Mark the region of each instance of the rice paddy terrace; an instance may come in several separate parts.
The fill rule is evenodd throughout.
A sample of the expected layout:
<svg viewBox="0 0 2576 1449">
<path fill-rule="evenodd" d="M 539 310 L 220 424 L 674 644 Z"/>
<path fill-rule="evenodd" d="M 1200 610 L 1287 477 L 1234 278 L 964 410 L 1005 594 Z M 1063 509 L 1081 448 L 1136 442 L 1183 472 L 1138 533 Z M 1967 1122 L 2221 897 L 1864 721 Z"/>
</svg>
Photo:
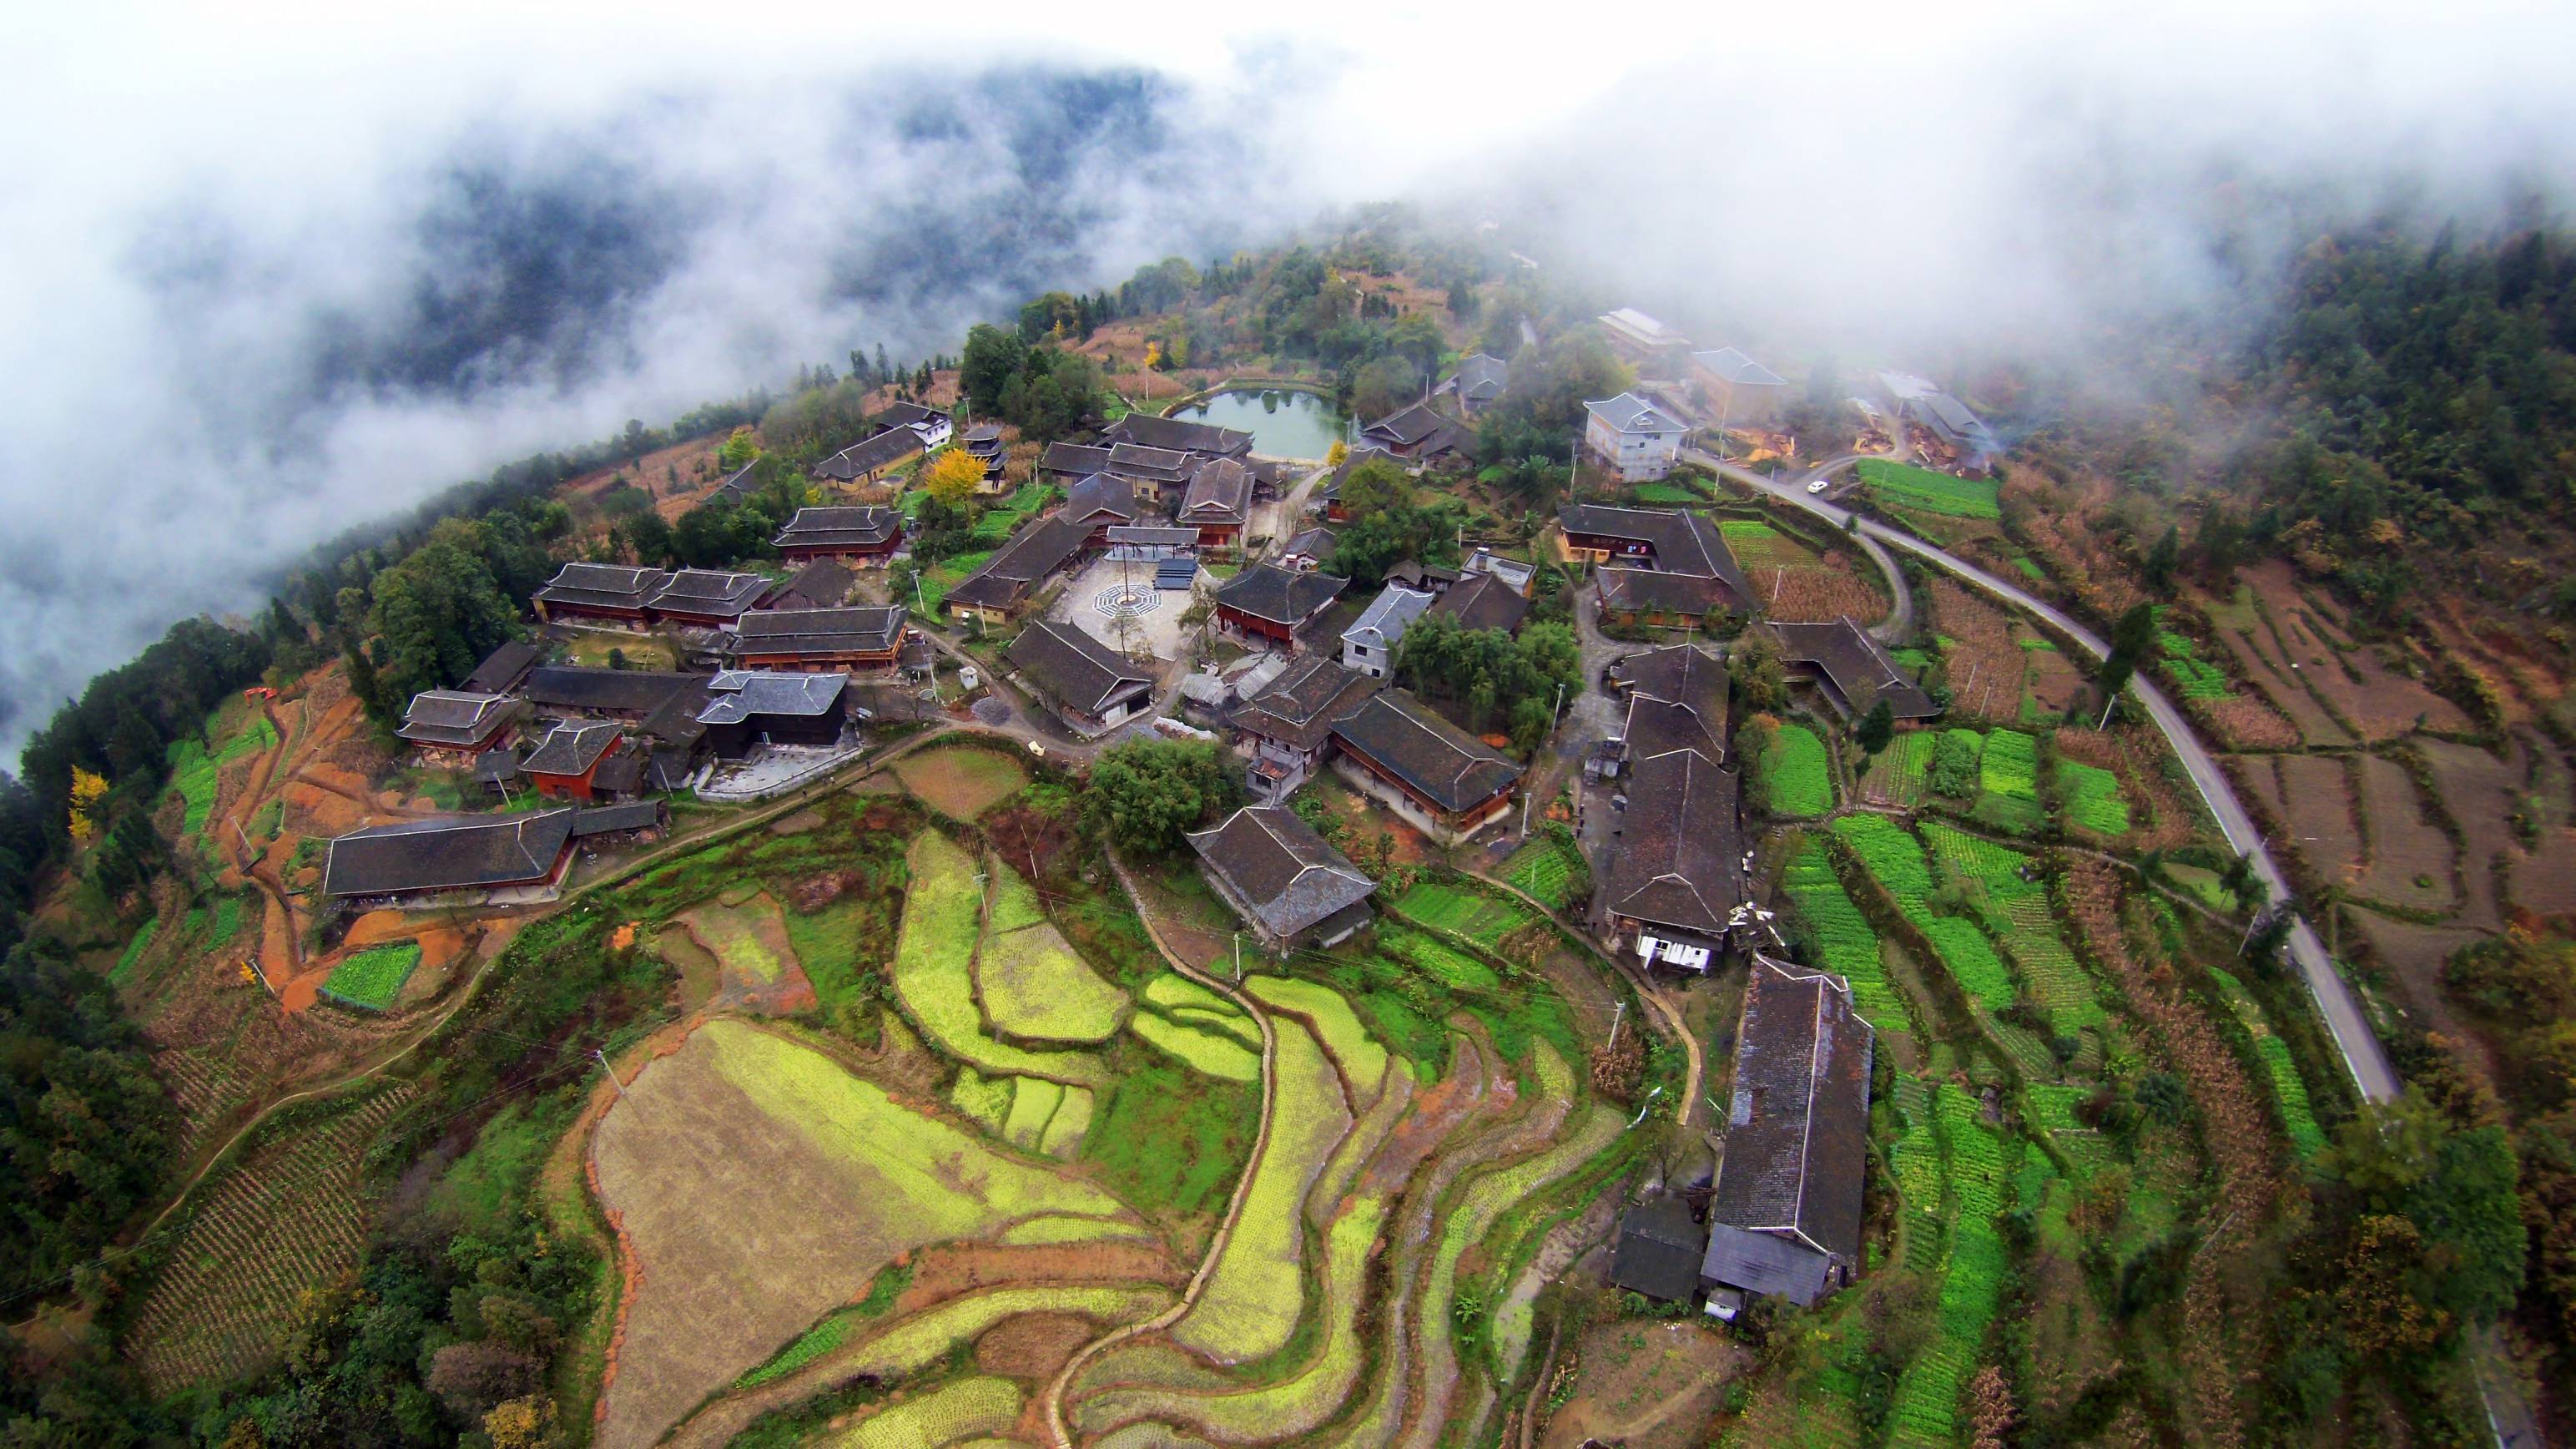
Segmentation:
<svg viewBox="0 0 2576 1449">
<path fill-rule="evenodd" d="M 993 752 L 954 748 L 916 753 L 896 772 L 652 867 L 522 931 L 430 1052 L 335 1102 L 279 1120 L 200 1185 L 142 1276 L 132 1351 L 163 1393 L 222 1383 L 276 1362 L 385 1237 L 529 1222 L 575 1280 L 555 1408 L 597 1445 L 776 1443 L 1422 1444 L 1491 1437 L 1521 1410 L 1549 1343 L 1540 1293 L 1580 1250 L 1596 1245 L 1649 1133 L 1629 1134 L 1633 1108 L 1595 1087 L 1590 1047 L 1625 989 L 1608 976 L 1559 979 L 1566 950 L 1535 911 L 1469 883 L 1415 888 L 1419 921 L 1393 920 L 1335 952 L 1203 969 L 1213 922 L 1161 919 L 1196 877 L 1154 866 L 1152 928 L 1120 875 L 1067 828 L 1072 793 Z M 615 1083 L 587 1052 L 602 1031 Z"/>
</svg>

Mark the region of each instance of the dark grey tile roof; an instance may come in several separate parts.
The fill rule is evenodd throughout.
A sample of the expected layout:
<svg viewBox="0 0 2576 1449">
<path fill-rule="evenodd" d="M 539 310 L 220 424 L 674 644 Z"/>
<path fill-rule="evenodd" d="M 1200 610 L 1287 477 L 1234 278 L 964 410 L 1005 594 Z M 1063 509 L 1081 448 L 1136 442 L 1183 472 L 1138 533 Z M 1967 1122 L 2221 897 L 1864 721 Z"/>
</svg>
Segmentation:
<svg viewBox="0 0 2576 1449">
<path fill-rule="evenodd" d="M 1761 1295 L 1775 1296 L 1803 1307 L 1812 1304 L 1826 1291 L 1832 1259 L 1788 1237 L 1748 1231 L 1721 1223 L 1712 1225 L 1706 1254 L 1699 1274 L 1709 1281 Z"/>
<path fill-rule="evenodd" d="M 1135 496 L 1135 487 L 1129 479 L 1106 473 L 1093 473 L 1072 484 L 1058 513 L 1064 518 L 1091 523 L 1103 516 L 1132 521 L 1145 511 Z"/>
<path fill-rule="evenodd" d="M 1688 1204 L 1678 1197 L 1660 1193 L 1631 1206 L 1623 1216 L 1608 1280 L 1612 1285 L 1666 1301 L 1683 1301 L 1697 1291 L 1707 1232 L 1693 1218 Z"/>
<path fill-rule="evenodd" d="M 760 600 L 759 608 L 766 610 L 832 608 L 843 604 L 855 582 L 855 577 L 849 569 L 833 559 L 824 558 L 808 561 L 791 577 L 773 586 Z"/>
<path fill-rule="evenodd" d="M 1080 628 L 1048 619 L 1030 623 L 1011 643 L 1005 654 L 1014 667 L 1028 674 L 1046 695 L 1085 715 L 1102 715 L 1115 701 L 1151 690 L 1153 677 Z"/>
<path fill-rule="evenodd" d="M 1185 548 L 1195 544 L 1198 537 L 1196 528 L 1147 524 L 1110 525 L 1105 532 L 1108 543 L 1173 548 Z"/>
<path fill-rule="evenodd" d="M 592 777 L 595 789 L 613 794 L 630 795 L 640 792 L 645 772 L 645 756 L 628 750 L 600 762 Z"/>
<path fill-rule="evenodd" d="M 609 806 L 579 809 L 574 812 L 571 834 L 574 839 L 584 839 L 605 834 L 659 827 L 662 822 L 662 807 L 658 802 L 640 801 Z"/>
<path fill-rule="evenodd" d="M 1723 662 L 1691 645 L 1670 645 L 1626 656 L 1613 666 L 1613 679 L 1628 686 L 1628 707 L 1621 735 L 1632 758 L 1678 749 L 1694 749 L 1714 764 L 1724 764 L 1730 685 Z"/>
<path fill-rule="evenodd" d="M 1873 1032 L 1853 1008 L 1847 984 L 1839 978 L 1757 954 L 1749 970 L 1737 1039 L 1735 1072 L 1726 1125 L 1726 1146 L 1711 1208 L 1712 1223 L 1791 1238 L 1855 1266 L 1860 1255 Z"/>
<path fill-rule="evenodd" d="M 685 569 L 676 572 L 650 597 L 649 606 L 659 612 L 731 618 L 750 610 L 769 585 L 767 577 L 756 573 Z"/>
<path fill-rule="evenodd" d="M 708 685 L 709 697 L 695 717 L 703 725 L 737 724 L 756 717 L 816 718 L 829 713 L 845 692 L 848 676 L 838 673 L 780 673 L 729 669 L 718 674 Z"/>
<path fill-rule="evenodd" d="M 1330 528 L 1319 526 L 1303 530 L 1288 539 L 1284 547 L 1283 556 L 1303 556 L 1326 562 L 1331 559 L 1337 547 L 1338 535 Z"/>
<path fill-rule="evenodd" d="M 1334 722 L 1330 733 L 1341 743 L 1381 765 L 1444 810 L 1455 812 L 1474 807 L 1506 788 L 1523 774 L 1521 766 L 1442 718 L 1406 690 L 1392 689 L 1376 694 Z"/>
<path fill-rule="evenodd" d="M 1184 522 L 1243 522 L 1247 519 L 1253 483 L 1252 471 L 1238 461 L 1220 458 L 1201 463 L 1192 475 L 1181 506 L 1180 517 Z"/>
<path fill-rule="evenodd" d="M 500 816 L 446 818 L 376 826 L 336 838 L 327 848 L 323 871 L 323 892 L 333 897 L 403 894 L 427 890 L 490 887 L 531 882 L 548 875 L 570 836 L 573 810 L 558 809 Z"/>
<path fill-rule="evenodd" d="M 1369 898 L 1376 884 L 1284 805 L 1242 807 L 1219 826 L 1187 836 L 1206 868 L 1223 880 L 1269 931 L 1283 938 L 1296 935 Z"/>
<path fill-rule="evenodd" d="M 395 731 L 398 737 L 417 744 L 458 747 L 479 744 L 510 717 L 517 702 L 500 694 L 437 690 L 416 694 L 407 708 L 403 724 Z"/>
<path fill-rule="evenodd" d="M 1775 623 L 1769 626 L 1781 642 L 1785 661 L 1819 667 L 1856 710 L 1866 712 L 1884 697 L 1896 719 L 1926 719 L 1941 712 L 1933 700 L 1857 622 L 1847 616 L 1830 623 Z"/>
<path fill-rule="evenodd" d="M 1025 601 L 1048 577 L 1074 559 L 1089 539 L 1089 525 L 1058 512 L 1021 529 L 977 571 L 950 589 L 946 600 L 978 607 L 1012 608 Z"/>
<path fill-rule="evenodd" d="M 1560 524 L 1566 532 L 1644 542 L 1652 548 L 1656 572 L 1715 577 L 1725 583 L 1739 601 L 1751 599 L 1752 591 L 1716 526 L 1696 511 L 1628 508 L 1576 503 L 1560 507 Z"/>
<path fill-rule="evenodd" d="M 1451 380 L 1458 395 L 1464 400 L 1476 402 L 1490 401 L 1501 394 L 1509 381 L 1509 365 L 1504 361 L 1482 353 L 1475 353 L 1461 360 Z"/>
<path fill-rule="evenodd" d="M 654 594 L 669 581 L 670 575 L 661 570 L 631 566 L 575 562 L 564 564 L 555 576 L 537 590 L 533 598 L 548 604 L 642 610 Z"/>
<path fill-rule="evenodd" d="M 1218 587 L 1216 597 L 1219 605 L 1266 621 L 1292 626 L 1302 625 L 1334 601 L 1347 585 L 1348 579 L 1322 573 L 1287 570 L 1266 563 L 1250 565 Z"/>
<path fill-rule="evenodd" d="M 680 690 L 702 684 L 707 676 L 664 671 L 618 670 L 597 666 L 551 665 L 533 669 L 522 688 L 522 696 L 539 709 L 576 713 L 649 714 Z"/>
<path fill-rule="evenodd" d="M 1732 607 L 1737 598 L 1718 579 L 1703 574 L 1611 567 L 1598 569 L 1596 579 L 1602 606 L 1613 610 L 1698 616 Z"/>
<path fill-rule="evenodd" d="M 883 653 L 895 648 L 907 613 L 901 606 L 851 606 L 830 608 L 766 610 L 743 617 L 734 627 L 738 653 L 767 655 L 781 653 L 818 655 L 852 653 Z"/>
<path fill-rule="evenodd" d="M 821 461 L 813 470 L 815 475 L 847 483 L 897 463 L 922 450 L 921 438 L 909 429 L 898 427 L 876 434 Z"/>
<path fill-rule="evenodd" d="M 1048 445 L 1041 456 L 1040 468 L 1048 472 L 1079 477 L 1099 472 L 1109 465 L 1112 449 L 1058 441 Z"/>
<path fill-rule="evenodd" d="M 1236 727 L 1310 751 L 1323 742 L 1334 720 L 1383 686 L 1385 681 L 1346 668 L 1327 655 L 1308 654 L 1289 664 L 1271 683 L 1243 703 L 1231 717 Z"/>
<path fill-rule="evenodd" d="M 1104 442 L 1125 442 L 1152 448 L 1222 455 L 1240 455 L 1250 451 L 1252 440 L 1250 434 L 1205 423 L 1171 418 L 1133 411 L 1103 431 Z"/>
<path fill-rule="evenodd" d="M 490 785 L 517 781 L 522 775 L 519 752 L 515 749 L 504 747 L 487 751 L 477 757 L 473 770 L 473 778 L 479 783 Z"/>
<path fill-rule="evenodd" d="M 1473 630 L 1495 629 L 1516 630 L 1528 613 L 1531 602 L 1490 573 L 1473 573 L 1441 594 L 1429 612 L 1456 618 L 1461 627 Z"/>
<path fill-rule="evenodd" d="M 1620 815 L 1604 872 L 1602 899 L 1613 915 L 1701 936 L 1713 944 L 1728 928 L 1746 898 L 1740 858 L 1743 852 L 1737 776 L 1694 751 L 1681 748 L 1631 760 L 1625 792 L 1630 803 Z"/>
<path fill-rule="evenodd" d="M 900 531 L 902 520 L 899 510 L 888 506 L 823 506 L 800 508 L 773 541 L 775 547 L 862 548 L 883 546 Z"/>
<path fill-rule="evenodd" d="M 543 657 L 543 650 L 535 643 L 515 640 L 500 645 L 482 660 L 464 683 L 463 688 L 469 692 L 506 693 Z"/>
<path fill-rule="evenodd" d="M 619 737 L 619 725 L 603 723 L 577 724 L 567 723 L 556 726 L 522 762 L 522 770 L 527 774 L 579 775 L 588 770 Z"/>
<path fill-rule="evenodd" d="M 715 503 L 739 504 L 747 500 L 754 491 L 752 476 L 757 466 L 757 459 L 732 472 L 703 502 L 710 504 Z"/>
<path fill-rule="evenodd" d="M 1181 483 L 1189 476 L 1192 459 L 1188 453 L 1121 442 L 1111 448 L 1106 470 L 1119 475 L 1160 485 Z"/>
<path fill-rule="evenodd" d="M 1417 402 L 1364 427 L 1362 436 L 1372 441 L 1382 441 L 1397 446 L 1412 446 L 1448 425 L 1449 420 L 1423 402 Z"/>
<path fill-rule="evenodd" d="M 871 419 L 872 424 L 882 429 L 907 428 L 925 425 L 935 427 L 940 423 L 950 421 L 948 414 L 915 402 L 897 401 L 890 404 Z"/>
</svg>

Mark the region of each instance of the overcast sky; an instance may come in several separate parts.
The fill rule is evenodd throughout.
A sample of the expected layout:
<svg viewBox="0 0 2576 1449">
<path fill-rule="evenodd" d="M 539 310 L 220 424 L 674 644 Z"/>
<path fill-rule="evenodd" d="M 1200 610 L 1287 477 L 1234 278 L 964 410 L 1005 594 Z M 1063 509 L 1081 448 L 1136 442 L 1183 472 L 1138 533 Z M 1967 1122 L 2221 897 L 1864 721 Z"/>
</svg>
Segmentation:
<svg viewBox="0 0 2576 1449">
<path fill-rule="evenodd" d="M 583 441 L 883 340 L 900 352 L 952 349 L 965 321 L 1009 307 L 1030 280 L 1101 286 L 1163 253 L 1278 234 L 1334 204 L 1401 197 L 1471 206 L 1706 340 L 1928 368 L 1985 349 L 2059 344 L 2134 311 L 2207 299 L 2206 229 L 2245 193 L 2297 185 L 2367 208 L 2398 198 L 2476 222 L 2576 172 L 2576 104 L 2561 72 L 2576 47 L 2576 6 L 2193 3 L 2152 7 L 1655 7 L 1393 13 L 1381 5 L 1254 6 L 1098 17 L 1064 5 L 713 7 L 628 4 L 18 6 L 0 24 L 12 68 L 0 115 L 0 428 L 0 760 L 66 695 L 188 613 L 255 608 L 274 569 L 317 541 L 535 448 Z M 555 244 L 566 311 L 535 343 L 464 363 L 440 386 L 378 366 L 494 264 L 458 236 L 497 217 Z M 1023 67 L 1150 72 L 1141 125 L 1103 129 L 1066 162 L 1081 204 L 1028 194 L 1024 156 L 1049 119 Z M 906 247 L 978 236 L 946 276 L 896 266 Z M 934 95 L 954 98 L 940 125 L 921 122 Z"/>
</svg>

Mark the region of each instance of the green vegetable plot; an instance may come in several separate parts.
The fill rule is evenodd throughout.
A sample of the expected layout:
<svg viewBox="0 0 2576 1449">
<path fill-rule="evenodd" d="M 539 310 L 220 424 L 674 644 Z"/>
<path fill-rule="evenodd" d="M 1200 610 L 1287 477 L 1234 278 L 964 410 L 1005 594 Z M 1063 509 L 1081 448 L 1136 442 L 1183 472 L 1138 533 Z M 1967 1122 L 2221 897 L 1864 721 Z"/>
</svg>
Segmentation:
<svg viewBox="0 0 2576 1449">
<path fill-rule="evenodd" d="M 1998 485 L 1991 480 L 1958 478 L 1920 467 L 1879 459 L 1862 459 L 1857 466 L 1862 481 L 1886 504 L 1934 514 L 1985 520 L 1999 520 Z"/>
<path fill-rule="evenodd" d="M 1825 744 L 1815 732 L 1802 724 L 1786 723 L 1778 730 L 1770 758 L 1764 762 L 1763 771 L 1767 808 L 1776 816 L 1800 818 L 1818 816 L 1830 811 L 1834 803 L 1832 774 Z"/>
<path fill-rule="evenodd" d="M 1534 919 L 1525 908 L 1507 899 L 1459 886 L 1426 881 L 1416 884 L 1394 903 L 1394 909 L 1401 915 L 1425 925 L 1451 931 L 1489 949 Z"/>
<path fill-rule="evenodd" d="M 1810 838 L 1788 865 L 1782 884 L 1805 928 L 1806 938 L 1823 968 L 1847 978 L 1862 1016 L 1881 1032 L 1905 1032 L 1911 1027 L 1901 997 L 1883 972 L 1880 940 L 1835 877 L 1824 842 Z"/>
<path fill-rule="evenodd" d="M 320 993 L 343 1004 L 367 1010 L 381 1011 L 389 1009 L 420 960 L 421 951 L 417 943 L 408 941 L 376 946 L 345 959 L 325 980 Z"/>
<path fill-rule="evenodd" d="M 2067 797 L 2069 818 L 2079 827 L 2107 837 L 2125 834 L 2130 828 L 2130 812 L 2113 771 L 2060 758 L 2057 768 L 2060 782 Z"/>
<path fill-rule="evenodd" d="M 1963 1385 L 1975 1369 L 1987 1329 L 1999 1305 L 2007 1255 L 1995 1223 L 2005 1207 L 2000 1189 L 2003 1176 L 2002 1140 L 1982 1121 L 1973 1098 L 1946 1082 L 1935 1090 L 1932 1114 L 1947 1145 L 1946 1183 L 1954 1203 L 1946 1262 L 1938 1269 L 1937 1336 L 1922 1349 L 1900 1378 L 1891 1416 L 1897 1443 L 1951 1444 L 1957 1441 L 1957 1407 Z"/>
</svg>

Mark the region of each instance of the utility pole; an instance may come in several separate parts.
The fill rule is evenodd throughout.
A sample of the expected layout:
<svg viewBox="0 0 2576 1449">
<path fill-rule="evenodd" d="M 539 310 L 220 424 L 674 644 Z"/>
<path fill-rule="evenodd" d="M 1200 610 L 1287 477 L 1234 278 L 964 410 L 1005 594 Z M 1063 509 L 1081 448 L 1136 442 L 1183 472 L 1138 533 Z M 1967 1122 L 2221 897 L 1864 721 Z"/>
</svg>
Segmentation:
<svg viewBox="0 0 2576 1449">
<path fill-rule="evenodd" d="M 1234 974 L 1234 983 L 1240 985 L 1243 977 L 1241 951 L 1240 930 L 1233 932 Z"/>
<path fill-rule="evenodd" d="M 1615 1051 L 1621 1025 L 1623 1020 L 1626 1003 L 1622 1001 L 1616 1004 L 1612 1031 L 1609 1038 L 1608 1049 Z"/>
<path fill-rule="evenodd" d="M 2107 725 L 2107 721 L 2113 708 L 2116 704 L 2118 695 L 2113 693 L 2106 701 L 2105 707 L 2101 717 L 2097 724 L 2097 732 L 2101 732 Z"/>
<path fill-rule="evenodd" d="M 595 1048 L 591 1054 L 601 1065 L 622 1103 L 627 1099 L 622 1083 L 616 1076 L 614 1071 L 604 1053 L 604 1049 Z"/>
<path fill-rule="evenodd" d="M 1554 704 L 1552 705 L 1551 736 L 1553 735 L 1561 722 L 1561 709 L 1564 685 L 1561 679 L 1557 685 Z"/>
</svg>

